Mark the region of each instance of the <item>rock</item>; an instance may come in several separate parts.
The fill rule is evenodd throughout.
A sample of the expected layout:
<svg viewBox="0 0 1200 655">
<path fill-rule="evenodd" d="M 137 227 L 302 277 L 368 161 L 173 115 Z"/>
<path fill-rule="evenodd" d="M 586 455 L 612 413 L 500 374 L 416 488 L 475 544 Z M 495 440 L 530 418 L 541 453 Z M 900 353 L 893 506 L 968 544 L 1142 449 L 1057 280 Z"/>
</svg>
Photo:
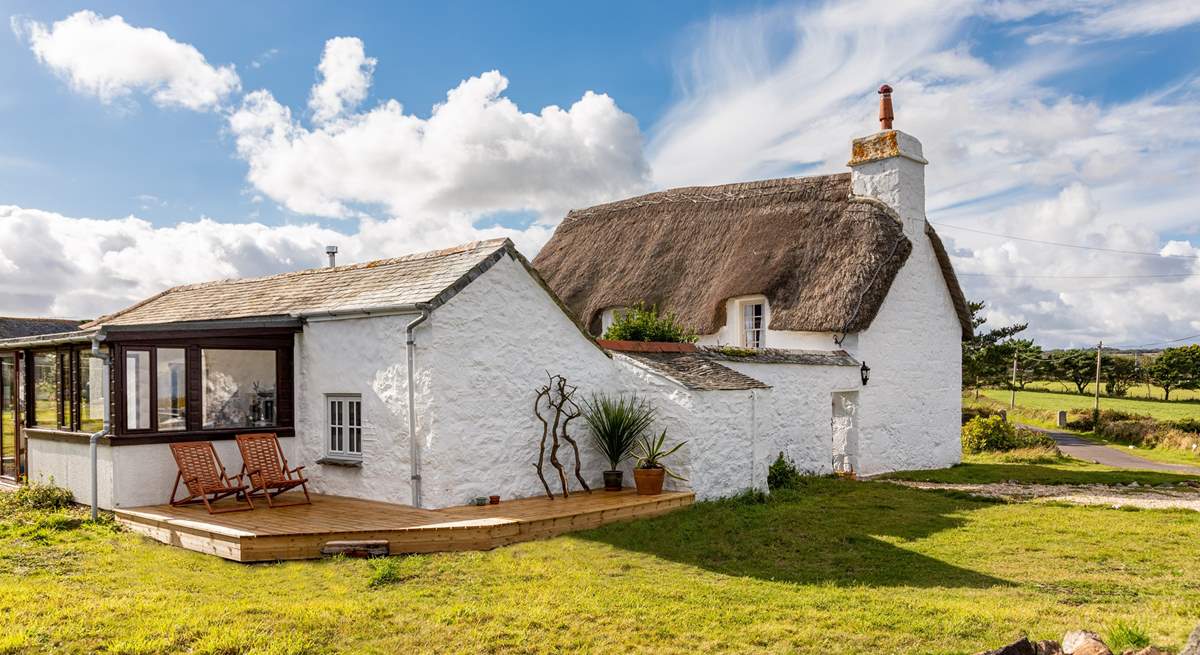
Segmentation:
<svg viewBox="0 0 1200 655">
<path fill-rule="evenodd" d="M 1062 643 L 1062 650 L 1065 655 L 1113 655 L 1097 633 L 1086 631 L 1072 631 L 1065 634 Z"/>
<path fill-rule="evenodd" d="M 1200 625 L 1198 625 L 1192 632 L 1184 647 L 1180 652 L 1179 655 L 1200 655 Z"/>
<path fill-rule="evenodd" d="M 1129 487 L 1136 488 L 1140 486 L 1138 482 L 1134 481 L 1128 484 Z"/>
<path fill-rule="evenodd" d="M 1026 636 L 1010 644 L 1000 648 L 979 653 L 976 655 L 1039 655 L 1034 644 L 1030 642 Z"/>
<path fill-rule="evenodd" d="M 1123 652 L 1122 655 L 1167 655 L 1166 653 L 1152 646 L 1148 646 L 1136 651 L 1131 649 Z"/>
<path fill-rule="evenodd" d="M 1062 655 L 1062 650 L 1058 642 L 1051 640 L 1041 640 L 1035 643 L 1035 651 L 1036 655 Z"/>
</svg>

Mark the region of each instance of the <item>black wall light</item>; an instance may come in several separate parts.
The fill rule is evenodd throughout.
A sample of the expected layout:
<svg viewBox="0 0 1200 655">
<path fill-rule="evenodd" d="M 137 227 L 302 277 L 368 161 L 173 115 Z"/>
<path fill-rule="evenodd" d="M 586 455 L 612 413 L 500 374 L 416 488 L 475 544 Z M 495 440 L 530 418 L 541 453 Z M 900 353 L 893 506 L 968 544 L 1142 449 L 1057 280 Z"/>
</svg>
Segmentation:
<svg viewBox="0 0 1200 655">
<path fill-rule="evenodd" d="M 865 386 L 869 382 L 871 369 L 864 360 L 860 368 L 860 372 L 862 383 Z"/>
</svg>

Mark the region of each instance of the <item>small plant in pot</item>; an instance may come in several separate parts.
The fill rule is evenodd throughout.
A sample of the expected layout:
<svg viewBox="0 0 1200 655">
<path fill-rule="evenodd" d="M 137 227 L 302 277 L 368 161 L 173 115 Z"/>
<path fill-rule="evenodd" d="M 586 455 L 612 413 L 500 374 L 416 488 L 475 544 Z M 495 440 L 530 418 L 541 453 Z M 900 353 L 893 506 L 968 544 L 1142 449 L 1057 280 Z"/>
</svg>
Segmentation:
<svg viewBox="0 0 1200 655">
<path fill-rule="evenodd" d="M 635 481 L 638 495 L 656 495 L 661 493 L 666 476 L 686 482 L 686 479 L 674 473 L 664 464 L 664 460 L 680 449 L 687 441 L 681 442 L 669 449 L 665 449 L 666 430 L 656 437 L 643 435 L 638 442 L 638 460 L 634 472 Z"/>
<path fill-rule="evenodd" d="M 605 489 L 609 491 L 620 491 L 623 486 L 623 473 L 619 468 L 622 462 L 631 457 L 636 444 L 653 421 L 655 414 L 653 407 L 646 401 L 636 396 L 616 397 L 605 395 L 594 395 L 585 405 L 584 417 L 589 427 L 589 433 L 592 444 L 608 461 L 610 468 L 603 473 Z"/>
</svg>

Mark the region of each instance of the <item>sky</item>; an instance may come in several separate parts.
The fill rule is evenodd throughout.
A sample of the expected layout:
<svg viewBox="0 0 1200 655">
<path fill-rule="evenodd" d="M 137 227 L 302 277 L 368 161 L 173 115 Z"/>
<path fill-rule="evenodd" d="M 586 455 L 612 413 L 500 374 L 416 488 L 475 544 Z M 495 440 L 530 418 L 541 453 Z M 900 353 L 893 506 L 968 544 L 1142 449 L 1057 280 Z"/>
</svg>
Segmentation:
<svg viewBox="0 0 1200 655">
<path fill-rule="evenodd" d="M 927 213 L 949 248 L 968 297 L 987 302 L 990 323 L 1029 322 L 1028 335 L 1049 347 L 1200 342 L 1200 2 L 996 0 L 990 2 L 870 0 L 757 4 L 716 2 L 583 3 L 78 3 L 0 1 L 10 29 L 0 32 L 0 315 L 86 317 L 107 313 L 177 284 L 322 266 L 326 244 L 339 245 L 339 263 L 370 260 L 499 236 L 510 236 L 527 256 L 533 257 L 568 210 L 668 187 L 844 172 L 851 139 L 876 131 L 877 87 L 885 81 L 895 88 L 896 127 L 923 141 L 927 168 Z"/>
</svg>

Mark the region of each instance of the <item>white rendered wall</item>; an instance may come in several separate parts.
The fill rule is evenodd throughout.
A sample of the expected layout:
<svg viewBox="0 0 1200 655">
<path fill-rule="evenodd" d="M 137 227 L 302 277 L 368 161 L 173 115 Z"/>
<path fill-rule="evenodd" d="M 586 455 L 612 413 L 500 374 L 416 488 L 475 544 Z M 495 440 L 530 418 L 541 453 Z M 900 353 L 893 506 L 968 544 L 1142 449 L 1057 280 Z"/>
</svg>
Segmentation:
<svg viewBox="0 0 1200 655">
<path fill-rule="evenodd" d="M 547 373 L 565 375 L 569 383 L 579 388 L 578 397 L 619 389 L 618 372 L 611 358 L 585 337 L 518 261 L 505 257 L 430 316 L 429 332 L 420 336 L 419 345 L 432 376 L 433 413 L 422 436 L 423 507 L 439 507 L 462 504 L 475 496 L 498 494 L 506 498 L 532 496 L 545 493 L 534 469 L 542 427 L 532 412 L 536 387 L 547 383 Z M 608 465 L 586 442 L 586 427 L 581 417 L 570 424 L 570 432 L 579 441 L 585 478 L 593 488 L 601 486 L 601 473 Z M 573 471 L 573 456 L 570 450 L 560 450 L 559 459 Z M 547 461 L 547 478 L 557 492 L 559 486 Z"/>
<path fill-rule="evenodd" d="M 833 434 L 831 425 L 833 392 L 838 391 L 854 391 L 863 388 L 857 367 L 725 362 L 725 365 L 772 386 L 771 392 L 757 408 L 761 439 L 769 465 L 782 453 L 802 472 L 817 474 L 832 473 Z"/>
<path fill-rule="evenodd" d="M 310 321 L 296 338 L 295 439 L 295 465 L 304 465 L 313 492 L 406 504 L 411 503 L 405 328 L 416 314 L 337 320 Z M 362 467 L 316 463 L 327 454 L 326 394 L 362 395 Z M 427 426 L 430 373 L 424 364 L 428 355 L 429 330 L 417 328 L 418 432 Z"/>
<path fill-rule="evenodd" d="M 111 446 L 100 444 L 98 448 L 98 505 L 104 509 L 161 504 L 169 502 L 178 469 L 167 444 L 154 444 Z M 76 502 L 89 505 L 91 501 L 89 444 L 30 438 L 29 446 L 30 480 L 48 482 L 52 477 L 56 485 L 70 489 Z M 242 461 L 235 442 L 231 440 L 213 441 L 218 455 L 228 474 L 235 475 L 242 469 Z M 283 438 L 280 442 L 290 461 L 293 439 Z M 182 488 L 178 497 L 186 496 L 186 489 Z"/>
<path fill-rule="evenodd" d="M 730 495 L 749 489 L 766 490 L 770 435 L 762 434 L 759 413 L 763 407 L 769 407 L 772 389 L 713 391 L 692 390 L 648 370 L 636 360 L 617 354 L 614 359 L 622 369 L 626 389 L 651 400 L 658 412 L 654 432 L 667 431 L 666 445 L 670 446 L 681 441 L 687 442 L 667 463 L 673 471 L 688 480 L 682 482 L 667 478 L 665 487 L 669 489 L 692 489 L 700 501 Z"/>
<path fill-rule="evenodd" d="M 905 233 L 913 244 L 913 252 L 898 274 L 880 310 L 869 328 L 860 334 L 857 356 L 871 366 L 871 380 L 861 393 L 859 473 L 869 475 L 893 470 L 944 467 L 960 462 L 961 327 L 925 228 L 924 164 L 920 163 L 921 145 L 909 135 L 899 134 L 900 151 L 912 156 L 897 156 L 852 167 L 852 190 L 857 195 L 876 197 L 890 205 L 903 219 Z"/>
</svg>

